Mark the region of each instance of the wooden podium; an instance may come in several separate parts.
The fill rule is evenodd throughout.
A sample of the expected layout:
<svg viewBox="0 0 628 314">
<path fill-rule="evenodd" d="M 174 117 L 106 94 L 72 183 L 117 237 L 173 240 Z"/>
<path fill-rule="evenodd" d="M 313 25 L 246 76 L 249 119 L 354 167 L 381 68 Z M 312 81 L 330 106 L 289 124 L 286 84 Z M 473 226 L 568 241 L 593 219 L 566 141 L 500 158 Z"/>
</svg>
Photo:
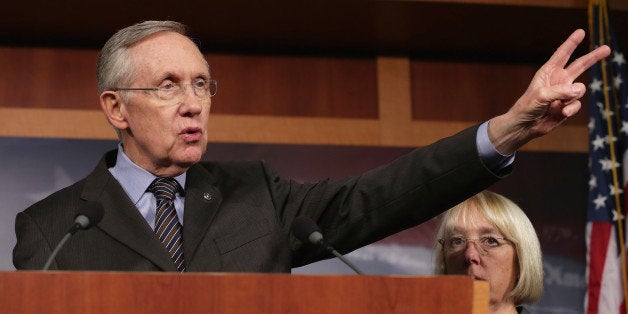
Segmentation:
<svg viewBox="0 0 628 314">
<path fill-rule="evenodd" d="M 212 313 L 321 313 L 487 313 L 489 288 L 486 282 L 473 281 L 471 277 L 461 276 L 437 276 L 429 277 L 395 276 L 319 275 L 210 273 L 188 273 L 184 274 L 162 273 L 28 271 L 0 272 L 0 307 L 3 313 Z"/>
</svg>

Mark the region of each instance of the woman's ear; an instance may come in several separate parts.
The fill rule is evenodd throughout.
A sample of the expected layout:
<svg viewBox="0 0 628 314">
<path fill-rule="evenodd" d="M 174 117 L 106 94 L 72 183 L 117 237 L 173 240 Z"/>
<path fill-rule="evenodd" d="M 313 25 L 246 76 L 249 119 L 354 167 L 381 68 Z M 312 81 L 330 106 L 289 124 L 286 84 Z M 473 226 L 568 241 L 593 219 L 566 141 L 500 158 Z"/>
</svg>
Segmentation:
<svg viewBox="0 0 628 314">
<path fill-rule="evenodd" d="M 100 104 L 102 109 L 110 123 L 114 127 L 119 130 L 123 130 L 128 127 L 128 123 L 125 116 L 123 107 L 124 103 L 119 94 L 113 91 L 104 91 L 100 96 Z"/>
</svg>

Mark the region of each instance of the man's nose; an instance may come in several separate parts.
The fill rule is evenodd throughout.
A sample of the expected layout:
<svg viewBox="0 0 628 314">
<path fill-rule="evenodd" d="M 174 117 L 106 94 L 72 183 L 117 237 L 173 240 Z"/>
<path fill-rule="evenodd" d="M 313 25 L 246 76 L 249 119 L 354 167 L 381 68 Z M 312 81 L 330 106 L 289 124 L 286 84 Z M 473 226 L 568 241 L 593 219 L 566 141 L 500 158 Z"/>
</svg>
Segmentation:
<svg viewBox="0 0 628 314">
<path fill-rule="evenodd" d="M 183 85 L 185 86 L 182 92 L 182 103 L 179 109 L 182 111 L 182 115 L 195 115 L 200 113 L 203 109 L 203 105 L 205 102 L 210 103 L 211 99 L 204 100 L 199 98 L 196 94 L 193 87 L 190 85 Z"/>
</svg>

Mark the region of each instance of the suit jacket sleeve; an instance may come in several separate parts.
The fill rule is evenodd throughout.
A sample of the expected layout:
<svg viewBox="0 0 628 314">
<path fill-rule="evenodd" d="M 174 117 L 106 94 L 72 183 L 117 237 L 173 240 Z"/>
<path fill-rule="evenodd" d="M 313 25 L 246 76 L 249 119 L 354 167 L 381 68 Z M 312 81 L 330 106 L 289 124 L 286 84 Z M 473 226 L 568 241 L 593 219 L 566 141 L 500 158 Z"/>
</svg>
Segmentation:
<svg viewBox="0 0 628 314">
<path fill-rule="evenodd" d="M 475 139 L 477 128 L 469 128 L 456 135 L 441 140 L 431 145 L 417 149 L 387 165 L 372 170 L 358 176 L 336 180 L 325 180 L 315 184 L 296 187 L 294 183 L 287 183 L 277 178 L 273 172 L 269 171 L 268 177 L 278 208 L 284 210 L 279 214 L 287 225 L 297 215 L 305 215 L 314 219 L 322 229 L 325 236 L 340 252 L 345 253 L 431 219 L 456 204 L 488 187 L 502 177 L 487 169 L 481 161 L 478 154 Z M 303 265 L 329 256 L 322 252 L 292 239 L 294 251 L 293 266 Z"/>
</svg>

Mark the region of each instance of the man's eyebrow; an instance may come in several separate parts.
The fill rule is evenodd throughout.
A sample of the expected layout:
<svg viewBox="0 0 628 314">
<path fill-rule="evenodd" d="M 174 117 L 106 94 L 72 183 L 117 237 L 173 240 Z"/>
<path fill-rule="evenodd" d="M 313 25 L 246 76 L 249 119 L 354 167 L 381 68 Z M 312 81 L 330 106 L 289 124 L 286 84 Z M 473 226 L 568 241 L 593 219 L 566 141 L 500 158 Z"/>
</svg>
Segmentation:
<svg viewBox="0 0 628 314">
<path fill-rule="evenodd" d="M 178 76 L 173 73 L 174 72 L 168 71 L 166 72 L 160 73 L 156 73 L 156 75 L 155 76 L 157 81 L 160 82 L 166 79 L 172 78 L 176 78 Z"/>
<path fill-rule="evenodd" d="M 200 73 L 195 77 L 198 78 L 202 78 L 206 80 L 209 80 L 211 76 L 209 73 Z"/>
</svg>

